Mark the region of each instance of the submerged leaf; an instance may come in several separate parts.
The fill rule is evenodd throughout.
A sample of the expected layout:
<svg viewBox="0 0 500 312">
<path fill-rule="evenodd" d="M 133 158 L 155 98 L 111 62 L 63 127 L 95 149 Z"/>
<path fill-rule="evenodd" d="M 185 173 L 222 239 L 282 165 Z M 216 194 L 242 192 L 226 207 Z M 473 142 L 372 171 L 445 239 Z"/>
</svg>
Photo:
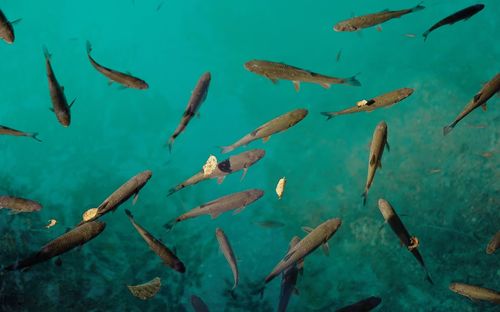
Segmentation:
<svg viewBox="0 0 500 312">
<path fill-rule="evenodd" d="M 154 279 L 146 283 L 138 285 L 133 286 L 127 285 L 128 288 L 132 294 L 133 295 L 143 300 L 146 300 L 151 298 L 157 294 L 160 289 L 161 285 L 161 282 L 159 277 L 155 277 Z"/>
</svg>

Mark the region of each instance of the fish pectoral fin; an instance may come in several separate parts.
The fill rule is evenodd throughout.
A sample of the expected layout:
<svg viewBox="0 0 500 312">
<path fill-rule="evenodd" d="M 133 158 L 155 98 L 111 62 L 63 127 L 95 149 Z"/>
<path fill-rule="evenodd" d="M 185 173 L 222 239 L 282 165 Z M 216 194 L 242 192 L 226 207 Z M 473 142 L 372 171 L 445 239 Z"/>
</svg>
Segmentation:
<svg viewBox="0 0 500 312">
<path fill-rule="evenodd" d="M 213 212 L 210 214 L 212 219 L 216 219 L 220 214 L 220 212 L 216 212 L 218 211 L 214 212 Z"/>
<path fill-rule="evenodd" d="M 304 225 L 301 229 L 307 233 L 311 233 L 313 230 L 313 228 L 305 226 Z"/>
<path fill-rule="evenodd" d="M 20 211 L 16 210 L 10 210 L 8 214 L 9 215 L 16 215 L 20 213 Z"/>
<path fill-rule="evenodd" d="M 298 81 L 292 81 L 294 86 L 295 91 L 298 92 L 299 92 L 300 88 L 300 82 Z"/>
<path fill-rule="evenodd" d="M 480 98 L 482 94 L 482 92 L 480 92 L 476 94 L 473 99 L 474 103 L 478 102 L 478 101 Z"/>
<path fill-rule="evenodd" d="M 235 210 L 234 209 L 233 215 L 235 215 L 241 212 L 245 207 L 246 206 L 242 207 L 241 207 Z"/>
<path fill-rule="evenodd" d="M 113 80 L 109 79 L 108 82 L 108 86 L 110 86 L 115 82 Z"/>
<path fill-rule="evenodd" d="M 272 82 L 273 84 L 277 84 L 278 82 L 278 80 L 273 78 L 269 78 Z"/>
<path fill-rule="evenodd" d="M 326 83 L 319 83 L 323 88 L 328 89 L 330 88 L 330 84 Z"/>
<path fill-rule="evenodd" d="M 328 242 L 324 242 L 322 245 L 322 249 L 324 254 L 327 256 L 331 255 L 330 254 L 330 251 Z"/>
<path fill-rule="evenodd" d="M 370 160 L 370 166 L 374 166 L 377 162 L 376 156 L 374 155 L 373 154 Z"/>
<path fill-rule="evenodd" d="M 137 201 L 139 196 L 139 192 L 136 192 L 133 197 L 132 205 L 135 205 Z"/>
<path fill-rule="evenodd" d="M 49 106 L 49 110 L 52 112 L 54 112 L 54 108 L 50 107 Z"/>
<path fill-rule="evenodd" d="M 481 105 L 483 111 L 487 111 L 487 103 L 485 103 Z"/>
<path fill-rule="evenodd" d="M 271 136 L 267 136 L 267 137 L 262 138 L 263 143 L 265 143 L 269 140 Z"/>
<path fill-rule="evenodd" d="M 225 178 L 225 176 L 222 176 L 217 178 L 217 182 L 218 184 L 222 184 Z"/>
<path fill-rule="evenodd" d="M 382 169 L 382 166 L 381 161 L 378 161 L 377 167 L 380 169 Z"/>
<path fill-rule="evenodd" d="M 11 26 L 12 25 L 15 25 L 22 21 L 22 18 L 19 18 L 13 21 L 10 21 Z"/>
<path fill-rule="evenodd" d="M 76 100 L 76 99 L 75 97 L 71 103 L 70 102 L 69 108 L 73 108 L 72 107 L 74 104 Z"/>
<path fill-rule="evenodd" d="M 242 181 L 246 175 L 248 170 L 249 169 L 245 167 L 243 170 L 243 173 L 241 177 L 240 181 Z"/>
<path fill-rule="evenodd" d="M 378 32 L 382 32 L 382 28 L 381 25 L 378 25 L 376 28 Z"/>
<path fill-rule="evenodd" d="M 386 148 L 389 153 L 390 151 L 390 146 L 388 141 L 386 140 L 385 144 L 385 148 Z"/>
</svg>

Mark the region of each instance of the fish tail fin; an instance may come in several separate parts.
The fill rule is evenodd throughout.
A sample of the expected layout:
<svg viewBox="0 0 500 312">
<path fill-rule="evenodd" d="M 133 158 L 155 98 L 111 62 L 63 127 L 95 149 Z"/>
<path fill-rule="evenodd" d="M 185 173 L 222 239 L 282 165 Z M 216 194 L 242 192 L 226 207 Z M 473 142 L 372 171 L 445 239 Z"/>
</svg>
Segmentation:
<svg viewBox="0 0 500 312">
<path fill-rule="evenodd" d="M 126 209 L 125 208 L 125 212 L 127 216 L 131 219 L 133 219 L 134 218 L 130 210 Z"/>
<path fill-rule="evenodd" d="M 351 77 L 347 78 L 345 78 L 343 83 L 347 85 L 354 86 L 361 86 L 361 85 L 360 81 L 356 78 L 360 73 L 357 73 L 357 74 Z"/>
<path fill-rule="evenodd" d="M 174 187 L 173 187 L 168 190 L 167 196 L 170 196 L 179 190 L 181 188 L 178 186 Z"/>
<path fill-rule="evenodd" d="M 258 289 L 258 294 L 259 294 L 261 299 L 263 298 L 265 290 L 265 285 L 263 286 L 262 287 Z"/>
<path fill-rule="evenodd" d="M 175 139 L 172 135 L 169 139 L 168 143 L 166 145 L 168 146 L 169 152 L 172 152 L 172 149 Z"/>
<path fill-rule="evenodd" d="M 86 50 L 87 54 L 90 54 L 92 50 L 92 46 L 89 40 L 87 40 L 86 43 Z"/>
<path fill-rule="evenodd" d="M 450 133 L 453 129 L 455 125 L 456 124 L 452 124 L 448 125 L 444 127 L 443 128 L 443 135 L 445 136 Z"/>
<path fill-rule="evenodd" d="M 366 206 L 367 197 L 368 191 L 366 188 L 365 190 L 361 195 L 361 196 L 363 199 L 363 205 Z"/>
<path fill-rule="evenodd" d="M 428 36 L 430 33 L 430 32 L 428 29 L 427 31 L 423 33 L 424 41 L 425 42 L 426 41 Z"/>
<path fill-rule="evenodd" d="M 422 5 L 423 1 L 421 1 L 418 5 L 411 9 L 411 12 L 415 12 L 425 9 L 425 6 Z"/>
<path fill-rule="evenodd" d="M 429 272 L 426 270 L 426 280 L 432 285 L 434 285 L 434 283 L 431 277 Z"/>
<path fill-rule="evenodd" d="M 171 231 L 175 225 L 178 221 L 177 222 L 177 218 L 173 218 L 175 219 L 170 220 L 168 223 L 164 224 L 164 229 L 165 227 L 167 231 Z"/>
<path fill-rule="evenodd" d="M 38 136 L 39 133 L 37 132 L 33 132 L 35 133 L 31 133 L 27 134 L 30 135 L 28 136 L 39 142 L 41 142 L 43 141 L 39 139 Z"/>
<path fill-rule="evenodd" d="M 219 148 L 221 149 L 221 153 L 224 154 L 230 152 L 234 150 L 234 147 L 232 146 L 220 146 Z"/>
<path fill-rule="evenodd" d="M 321 112 L 321 115 L 323 115 L 327 117 L 326 121 L 327 119 L 327 121 L 331 119 L 337 115 L 335 113 L 327 112 Z"/>
<path fill-rule="evenodd" d="M 50 53 L 45 45 L 42 46 L 42 47 L 44 55 L 47 60 L 51 60 L 52 54 Z"/>
</svg>

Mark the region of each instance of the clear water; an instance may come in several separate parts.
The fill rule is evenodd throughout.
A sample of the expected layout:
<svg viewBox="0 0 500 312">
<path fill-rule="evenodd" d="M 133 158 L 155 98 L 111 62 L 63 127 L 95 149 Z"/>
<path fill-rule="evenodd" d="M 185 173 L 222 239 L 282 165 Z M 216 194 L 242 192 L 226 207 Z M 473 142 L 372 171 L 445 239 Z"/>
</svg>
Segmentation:
<svg viewBox="0 0 500 312">
<path fill-rule="evenodd" d="M 498 41 L 500 1 L 484 0 L 486 8 L 472 19 L 439 29 L 424 43 L 420 34 L 441 18 L 474 3 L 470 1 L 425 1 L 426 10 L 384 24 L 380 33 L 374 27 L 358 33 L 336 33 L 331 28 L 336 22 L 358 14 L 415 6 L 417 1 L 261 1 L 165 1 L 157 12 L 161 0 L 128 1 L 4 1 L 0 7 L 11 20 L 23 18 L 15 27 L 17 41 L 11 46 L 0 42 L 1 76 L 0 124 L 27 131 L 39 131 L 43 144 L 26 138 L 0 137 L 0 192 L 38 200 L 45 207 L 38 213 L 11 215 L 3 208 L 0 212 L 0 264 L 5 265 L 26 256 L 77 223 L 86 209 L 96 206 L 121 184 L 141 170 L 152 169 L 153 175 L 134 207 L 130 201 L 103 219 L 108 225 L 104 233 L 81 249 L 64 254 L 60 268 L 51 261 L 28 270 L 0 275 L 0 311 L 191 311 L 189 299 L 193 293 L 203 298 L 212 311 L 273 311 L 278 305 L 279 279 L 269 284 L 262 300 L 254 291 L 284 254 L 293 235 L 303 236 L 301 226 L 315 226 L 331 216 L 343 218 L 343 225 L 330 242 L 331 255 L 327 258 L 318 251 L 306 258 L 304 274 L 298 278 L 300 294 L 291 299 L 289 311 L 332 310 L 373 295 L 383 298 L 379 311 L 494 311 L 496 307 L 488 303 L 472 302 L 447 290 L 450 281 L 462 281 L 500 290 L 498 256 L 483 252 L 489 239 L 498 230 L 500 193 L 498 153 L 500 149 L 498 97 L 491 99 L 488 112 L 474 111 L 446 138 L 441 127 L 450 122 L 476 92 L 499 71 L 500 45 Z M 166 197 L 167 190 L 198 171 L 211 153 L 224 160 L 216 147 L 230 143 L 274 117 L 297 108 L 309 108 L 309 117 L 286 132 L 272 137 L 268 143 L 254 142 L 248 148 L 264 148 L 267 153 L 263 160 L 251 168 L 242 182 L 239 173 L 228 177 L 221 185 L 209 180 Z M 361 71 L 362 87 L 334 86 L 328 90 L 306 83 L 297 94 L 289 81 L 274 84 L 245 70 L 242 65 L 251 58 L 279 61 L 333 76 L 347 77 Z M 180 224 L 168 234 L 162 225 L 184 211 L 220 196 L 250 188 L 265 189 L 266 196 L 237 215 L 228 213 L 215 220 L 203 216 Z M 437 285 L 431 286 L 425 281 L 423 271 L 386 225 L 375 204 L 380 196 L 389 200 L 401 215 L 410 232 L 420 238 L 422 254 Z M 383 169 L 378 171 L 365 208 L 360 197 L 366 177 L 369 142 L 376 124 L 383 119 L 388 123 L 391 152 L 384 155 Z M 44 44 L 51 51 L 54 70 L 69 100 L 78 98 L 72 110 L 72 125 L 66 129 L 60 126 L 51 111 L 42 48 Z M 199 114 L 177 140 L 171 156 L 163 145 L 176 127 L 198 77 L 207 70 L 213 74 L 209 94 Z M 417 89 L 411 97 L 392 108 L 340 117 L 326 122 L 319 112 L 338 110 L 402 86 Z M 131 208 L 137 221 L 175 250 L 188 269 L 184 276 L 166 267 L 137 234 L 122 211 Z M 150 84 L 149 91 L 125 90 L 107 84 L 106 79 L 92 68 L 85 55 L 85 40 L 93 42 L 93 56 L 101 64 L 140 76 Z M 239 259 L 241 281 L 233 297 L 227 292 L 233 277 L 215 239 L 215 227 L 223 227 Z M 124 285 L 141 283 L 161 276 L 163 287 L 155 298 L 144 302 L 132 296 Z M 284 175 L 288 178 L 286 193 L 280 202 L 273 193 L 277 180 Z M 268 229 L 255 224 L 263 219 L 283 222 L 285 227 Z M 49 230 L 43 228 L 52 217 L 59 223 Z M 335 55 L 342 48 L 342 58 L 337 64 Z M 408 32 L 417 34 L 416 38 L 405 37 Z"/>
</svg>

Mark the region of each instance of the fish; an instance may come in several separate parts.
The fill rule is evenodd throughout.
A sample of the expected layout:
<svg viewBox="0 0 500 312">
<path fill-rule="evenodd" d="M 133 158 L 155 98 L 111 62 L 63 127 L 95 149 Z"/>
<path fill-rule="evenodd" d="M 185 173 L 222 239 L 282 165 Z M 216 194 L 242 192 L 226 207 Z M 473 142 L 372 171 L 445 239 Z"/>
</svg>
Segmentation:
<svg viewBox="0 0 500 312">
<path fill-rule="evenodd" d="M 175 140 L 185 129 L 194 116 L 196 115 L 199 109 L 206 99 L 208 92 L 211 79 L 211 75 L 210 72 L 205 72 L 199 79 L 195 88 L 192 92 L 188 103 L 181 120 L 177 128 L 174 132 L 170 137 L 168 143 L 169 150 L 171 151 Z"/>
<path fill-rule="evenodd" d="M 232 288 L 233 290 L 237 287 L 239 279 L 238 267 L 237 266 L 237 261 L 231 246 L 227 237 L 221 228 L 216 228 L 216 237 L 218 241 L 219 245 L 219 246 L 227 261 L 231 269 L 233 274 L 234 284 Z"/>
<path fill-rule="evenodd" d="M 334 31 L 339 32 L 354 32 L 366 28 L 379 25 L 394 18 L 398 18 L 404 15 L 422 10 L 426 7 L 419 4 L 413 8 L 393 11 L 387 9 L 383 11 L 371 14 L 360 16 L 355 17 L 339 22 L 333 27 Z"/>
<path fill-rule="evenodd" d="M 377 307 L 382 301 L 383 300 L 379 297 L 372 296 L 355 303 L 341 308 L 336 310 L 335 312 L 354 312 L 369 311 Z"/>
<path fill-rule="evenodd" d="M 443 134 L 446 135 L 451 132 L 456 125 L 471 112 L 480 106 L 482 106 L 483 110 L 486 110 L 487 101 L 496 93 L 500 92 L 500 73 L 497 73 L 491 80 L 487 82 L 479 92 L 469 102 L 463 110 L 455 119 L 452 123 L 448 125 L 443 128 Z"/>
<path fill-rule="evenodd" d="M 330 88 L 330 84 L 343 84 L 353 86 L 361 86 L 361 83 L 357 80 L 356 75 L 348 78 L 337 78 L 323 75 L 282 63 L 260 60 L 253 60 L 244 64 L 244 67 L 249 71 L 265 77 L 269 79 L 274 83 L 276 83 L 280 80 L 289 80 L 293 82 L 294 87 L 297 92 L 300 90 L 300 83 L 305 82 L 318 84 L 327 89 Z"/>
<path fill-rule="evenodd" d="M 10 22 L 5 15 L 1 9 L 0 12 L 0 38 L 4 40 L 6 43 L 11 44 L 14 42 L 15 38 L 14 30 L 13 28 L 13 24 L 15 24 L 21 20 L 22 19 L 20 19 Z"/>
<path fill-rule="evenodd" d="M 130 197 L 134 196 L 133 203 L 134 205 L 138 198 L 140 190 L 142 189 L 152 176 L 152 171 L 148 170 L 139 173 L 130 179 L 116 190 L 110 195 L 98 206 L 96 211 L 90 210 L 87 211 L 87 220 L 83 219 L 82 223 L 92 221 L 99 218 L 108 212 L 116 210 L 120 205 L 127 201 Z"/>
<path fill-rule="evenodd" d="M 401 244 L 407 247 L 407 248 L 412 254 L 423 268 L 426 274 L 426 279 L 429 283 L 434 284 L 429 272 L 420 253 L 418 249 L 419 242 L 417 238 L 410 235 L 408 231 L 390 203 L 384 199 L 379 199 L 378 206 L 385 220 L 390 226 L 394 232 L 400 240 Z"/>
<path fill-rule="evenodd" d="M 423 33 L 424 41 L 426 41 L 429 34 L 436 29 L 446 25 L 452 25 L 457 22 L 463 20 L 465 21 L 481 11 L 485 6 L 482 4 L 475 4 L 461 10 L 450 15 L 436 23 L 426 31 Z"/>
<path fill-rule="evenodd" d="M 201 298 L 195 295 L 192 295 L 191 298 L 191 305 L 192 305 L 195 312 L 209 312 L 208 306 L 203 301 Z"/>
<path fill-rule="evenodd" d="M 159 277 L 156 277 L 150 281 L 147 282 L 142 284 L 133 286 L 129 285 L 127 285 L 127 287 L 132 294 L 133 295 L 138 298 L 145 300 L 149 299 L 155 296 L 159 291 L 161 287 L 161 281 Z"/>
<path fill-rule="evenodd" d="M 388 134 L 387 125 L 385 121 L 381 121 L 376 127 L 371 141 L 369 158 L 367 179 L 366 180 L 365 189 L 362 195 L 363 199 L 363 205 L 366 205 L 366 202 L 369 189 L 372 185 L 377 168 L 382 168 L 382 164 L 381 164 L 384 147 L 389 151 L 390 149 L 387 139 Z"/>
<path fill-rule="evenodd" d="M 337 218 L 329 219 L 318 226 L 314 229 L 310 228 L 304 228 L 304 230 L 309 233 L 293 247 L 288 252 L 284 257 L 274 268 L 271 272 L 265 279 L 266 284 L 272 280 L 286 269 L 300 261 L 315 250 L 321 245 L 323 245 L 325 249 L 328 249 L 328 240 L 334 235 L 341 225 L 341 220 Z"/>
<path fill-rule="evenodd" d="M 41 210 L 42 208 L 41 204 L 35 201 L 27 199 L 17 197 L 7 196 L 0 196 L 0 209 L 5 208 L 10 209 L 12 214 L 31 212 L 36 212 Z"/>
<path fill-rule="evenodd" d="M 92 46 L 88 40 L 86 43 L 86 49 L 88 58 L 91 64 L 96 70 L 109 79 L 109 84 L 115 82 L 123 86 L 123 87 L 137 89 L 141 90 L 148 89 L 149 85 L 143 80 L 130 74 L 124 73 L 108 68 L 97 63 L 91 56 Z"/>
<path fill-rule="evenodd" d="M 321 114 L 327 117 L 327 121 L 334 117 L 341 115 L 356 113 L 361 112 L 370 112 L 383 107 L 389 107 L 393 105 L 402 101 L 414 93 L 414 89 L 410 88 L 402 88 L 384 94 L 373 98 L 368 100 L 360 101 L 357 105 L 340 111 L 334 112 L 322 112 Z"/>
<path fill-rule="evenodd" d="M 51 64 L 51 55 L 44 45 L 43 50 L 45 58 L 46 68 L 49 86 L 50 95 L 52 103 L 52 107 L 51 109 L 55 114 L 60 124 L 64 127 L 69 127 L 71 120 L 71 114 L 70 110 L 76 100 L 76 98 L 68 105 L 66 97 L 64 93 L 64 87 L 59 84 L 57 80 Z"/>
<path fill-rule="evenodd" d="M 281 200 L 281 199 L 283 195 L 285 186 L 286 186 L 287 180 L 285 177 L 282 177 L 278 182 L 275 190 L 279 200 Z"/>
<path fill-rule="evenodd" d="M 235 210 L 235 213 L 241 212 L 245 207 L 260 199 L 264 195 L 264 191 L 257 189 L 252 189 L 240 192 L 239 192 L 224 196 L 199 206 L 194 208 L 171 221 L 164 226 L 169 230 L 177 223 L 189 219 L 204 215 L 211 215 L 213 220 L 223 213 L 231 210 Z"/>
<path fill-rule="evenodd" d="M 99 221 L 93 221 L 78 226 L 72 229 L 46 244 L 37 252 L 35 254 L 8 266 L 3 269 L 4 271 L 21 270 L 46 261 L 65 253 L 77 247 L 85 244 L 96 237 L 104 231 L 106 224 Z"/>
<path fill-rule="evenodd" d="M 454 282 L 449 285 L 449 289 L 454 292 L 470 299 L 471 300 L 477 300 L 488 301 L 496 304 L 500 304 L 500 292 L 490 289 L 472 285 Z"/>
<path fill-rule="evenodd" d="M 493 254 L 500 246 L 500 231 L 498 231 L 491 239 L 486 248 L 486 253 L 489 254 Z"/>
<path fill-rule="evenodd" d="M 285 224 L 281 222 L 272 220 L 262 220 L 264 221 L 260 221 L 256 222 L 256 224 L 262 227 L 267 228 L 276 228 L 283 227 Z"/>
<path fill-rule="evenodd" d="M 30 133 L 17 130 L 4 126 L 0 125 L 0 135 L 7 135 L 16 136 L 29 137 L 39 142 L 43 142 L 38 138 L 38 133 L 36 132 Z"/>
<path fill-rule="evenodd" d="M 131 212 L 126 208 L 125 212 L 133 226 L 148 245 L 163 261 L 163 263 L 176 271 L 182 273 L 184 273 L 186 269 L 182 261 L 167 247 L 159 240 L 157 239 L 141 226 L 136 222 Z"/>
<path fill-rule="evenodd" d="M 266 143 L 272 135 L 286 130 L 297 124 L 307 116 L 309 110 L 303 109 L 296 109 L 296 110 L 286 113 L 275 118 L 271 120 L 260 126 L 234 143 L 228 146 L 221 146 L 221 153 L 224 154 L 230 152 L 239 147 L 248 145 L 250 143 L 256 140 L 261 139 Z"/>
<path fill-rule="evenodd" d="M 298 295 L 299 293 L 296 285 L 299 273 L 302 273 L 303 267 L 303 260 L 296 263 L 283 271 L 280 292 L 278 307 L 277 312 L 285 312 L 286 310 L 292 294 L 294 293 Z M 294 236 L 290 242 L 289 246 L 289 250 L 296 246 L 300 240 L 299 236 Z"/>
<path fill-rule="evenodd" d="M 243 170 L 243 174 L 241 179 L 243 179 L 247 172 L 248 168 L 265 156 L 265 151 L 261 149 L 254 149 L 232 156 L 225 160 L 218 163 L 216 168 L 210 175 L 205 175 L 203 169 L 191 177 L 176 186 L 169 189 L 167 196 L 170 196 L 176 192 L 187 187 L 198 183 L 205 180 L 216 178 L 219 184 L 222 183 L 226 176 L 237 171 Z"/>
</svg>

